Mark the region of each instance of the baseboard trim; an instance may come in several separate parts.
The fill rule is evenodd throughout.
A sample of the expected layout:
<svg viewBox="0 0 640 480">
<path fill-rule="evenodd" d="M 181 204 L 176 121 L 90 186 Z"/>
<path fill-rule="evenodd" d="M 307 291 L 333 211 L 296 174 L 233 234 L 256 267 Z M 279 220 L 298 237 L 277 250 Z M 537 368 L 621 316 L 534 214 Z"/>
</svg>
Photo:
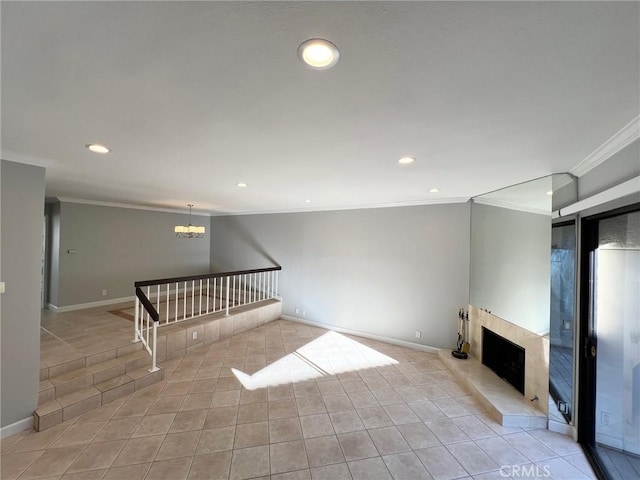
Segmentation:
<svg viewBox="0 0 640 480">
<path fill-rule="evenodd" d="M 135 300 L 135 296 L 131 296 L 129 297 L 125 297 L 117 298 L 106 300 L 73 305 L 61 306 L 57 306 L 49 303 L 47 306 L 51 310 L 60 313 L 91 308 L 105 306 L 113 304 L 123 303 L 128 302 L 132 302 Z"/>
<path fill-rule="evenodd" d="M 33 417 L 28 417 L 14 423 L 0 428 L 0 438 L 5 438 L 9 436 L 20 432 L 24 430 L 33 429 Z"/>
<path fill-rule="evenodd" d="M 565 423 L 563 423 L 550 419 L 548 422 L 548 430 L 564 435 L 574 438 L 574 430 L 573 426 Z"/>
<path fill-rule="evenodd" d="M 389 337 L 372 334 L 363 332 L 334 326 L 308 320 L 293 316 L 285 315 L 281 315 L 282 319 L 334 331 L 362 337 L 383 342 L 414 349 L 430 353 L 437 353 L 440 349 L 435 347 L 418 344 Z"/>
</svg>

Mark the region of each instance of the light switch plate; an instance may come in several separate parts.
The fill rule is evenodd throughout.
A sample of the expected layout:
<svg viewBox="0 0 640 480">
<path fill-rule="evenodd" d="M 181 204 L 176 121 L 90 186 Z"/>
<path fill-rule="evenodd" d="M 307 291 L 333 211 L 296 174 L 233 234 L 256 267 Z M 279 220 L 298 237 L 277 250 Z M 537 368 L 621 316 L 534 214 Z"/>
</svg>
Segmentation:
<svg viewBox="0 0 640 480">
<path fill-rule="evenodd" d="M 4 294 L 5 292 L 5 287 L 6 289 L 5 282 L 0 282 L 0 294 Z"/>
</svg>

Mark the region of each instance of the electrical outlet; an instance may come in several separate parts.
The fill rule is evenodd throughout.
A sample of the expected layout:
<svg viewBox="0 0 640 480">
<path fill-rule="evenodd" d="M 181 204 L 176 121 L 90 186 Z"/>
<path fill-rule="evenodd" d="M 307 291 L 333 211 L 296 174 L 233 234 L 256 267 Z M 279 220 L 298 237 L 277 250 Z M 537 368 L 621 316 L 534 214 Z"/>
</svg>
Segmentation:
<svg viewBox="0 0 640 480">
<path fill-rule="evenodd" d="M 295 314 L 299 314 L 300 313 L 300 309 L 296 307 L 295 310 Z"/>
<path fill-rule="evenodd" d="M 601 423 L 605 425 L 609 425 L 611 421 L 611 415 L 609 412 L 601 411 Z"/>
<path fill-rule="evenodd" d="M 302 316 L 305 317 L 306 315 L 306 311 L 304 310 L 302 310 Z"/>
<path fill-rule="evenodd" d="M 104 289 L 102 291 L 102 296 L 107 296 L 107 291 L 108 290 Z"/>
<path fill-rule="evenodd" d="M 421 331 L 416 331 L 415 334 L 415 338 L 420 339 L 421 337 Z"/>
<path fill-rule="evenodd" d="M 569 410 L 568 403 L 563 401 L 558 401 L 558 408 L 561 413 L 568 414 L 569 412 Z"/>
<path fill-rule="evenodd" d="M 564 323 L 564 330 L 571 330 L 571 322 L 567 321 L 565 322 Z"/>
<path fill-rule="evenodd" d="M 197 331 L 193 331 L 192 334 L 192 338 L 193 340 L 197 339 L 197 335 L 198 335 Z"/>
</svg>

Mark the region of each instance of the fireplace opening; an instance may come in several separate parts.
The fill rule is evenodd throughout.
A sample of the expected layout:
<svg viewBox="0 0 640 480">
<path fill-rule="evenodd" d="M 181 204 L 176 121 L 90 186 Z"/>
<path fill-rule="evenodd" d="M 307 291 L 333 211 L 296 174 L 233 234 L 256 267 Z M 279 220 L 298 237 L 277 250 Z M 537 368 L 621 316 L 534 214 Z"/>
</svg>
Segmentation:
<svg viewBox="0 0 640 480">
<path fill-rule="evenodd" d="M 503 337 L 482 326 L 482 363 L 494 371 L 500 377 L 508 382 L 516 388 L 520 393 L 524 395 L 525 370 L 525 349 L 517 345 Z"/>
</svg>

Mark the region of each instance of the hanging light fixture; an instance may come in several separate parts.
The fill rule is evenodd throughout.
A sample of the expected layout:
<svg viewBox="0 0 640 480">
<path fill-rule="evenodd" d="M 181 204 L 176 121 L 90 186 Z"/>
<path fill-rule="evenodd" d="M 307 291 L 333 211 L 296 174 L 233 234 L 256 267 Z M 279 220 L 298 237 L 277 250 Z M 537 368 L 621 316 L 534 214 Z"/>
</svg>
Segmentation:
<svg viewBox="0 0 640 480">
<path fill-rule="evenodd" d="M 189 222 L 188 226 L 175 225 L 174 229 L 175 235 L 181 238 L 202 238 L 205 233 L 205 226 L 196 226 L 192 225 L 191 220 L 191 213 L 193 204 L 188 204 L 189 208 Z"/>
</svg>

